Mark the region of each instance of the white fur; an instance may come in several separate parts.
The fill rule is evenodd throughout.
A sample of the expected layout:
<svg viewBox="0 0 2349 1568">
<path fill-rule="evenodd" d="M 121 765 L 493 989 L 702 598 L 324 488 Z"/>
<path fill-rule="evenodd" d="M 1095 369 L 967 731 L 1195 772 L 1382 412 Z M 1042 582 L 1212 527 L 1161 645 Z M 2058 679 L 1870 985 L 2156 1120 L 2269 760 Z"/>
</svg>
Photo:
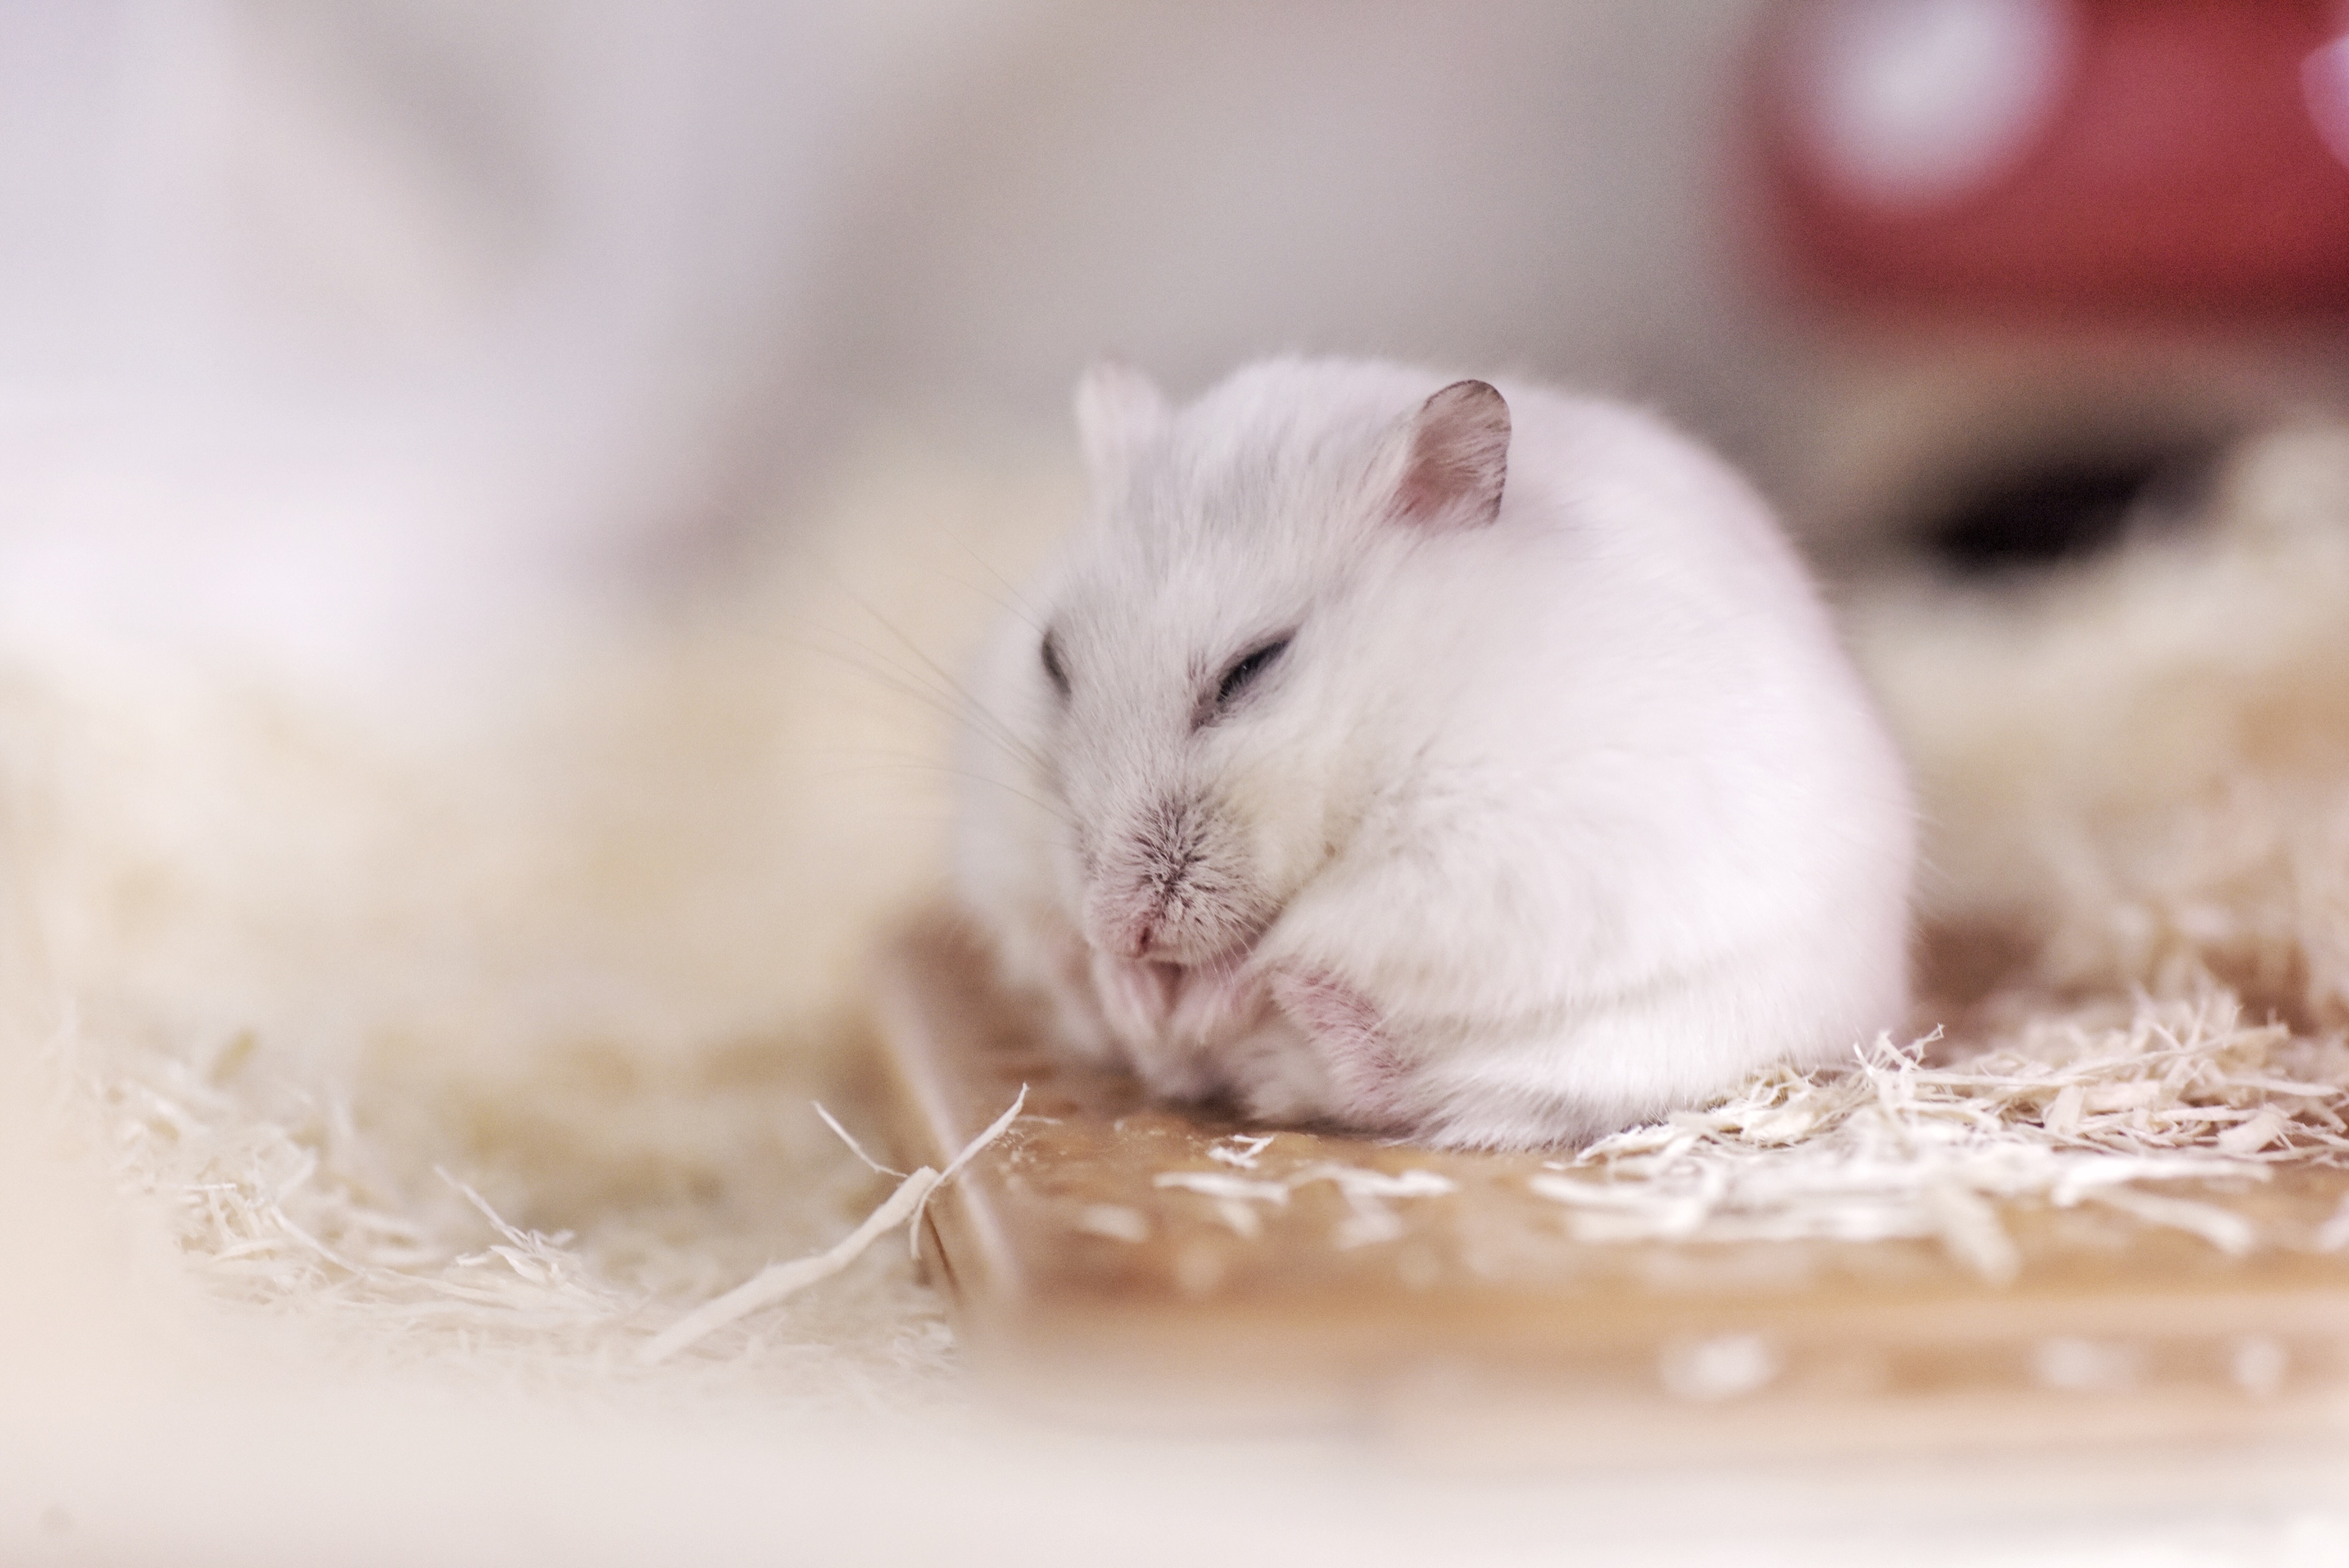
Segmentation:
<svg viewBox="0 0 2349 1568">
<path fill-rule="evenodd" d="M 1914 825 L 1903 769 L 1803 572 L 1756 495 L 1720 462 L 1654 419 L 1625 407 L 1504 380 L 1509 423 L 1506 487 L 1494 520 L 1431 526 L 1394 504 L 1418 410 L 1445 378 L 1378 362 L 1279 359 L 1250 366 L 1178 411 L 1121 370 L 1090 379 L 1078 402 L 1096 490 L 1093 516 L 989 649 L 980 678 L 957 851 L 962 897 L 996 939 L 1009 978 L 1050 998 L 1057 1031 L 1076 1050 L 1128 1062 L 1161 1094 L 1230 1096 L 1266 1119 L 1336 1121 L 1452 1145 L 1533 1147 L 1580 1140 L 1726 1090 L 1758 1064 L 1829 1060 L 1902 1019 Z M 1200 722 L 1231 661 L 1288 629 L 1294 641 L 1226 711 Z M 1058 694 L 1038 652 L 1049 627 L 1072 689 Z"/>
</svg>

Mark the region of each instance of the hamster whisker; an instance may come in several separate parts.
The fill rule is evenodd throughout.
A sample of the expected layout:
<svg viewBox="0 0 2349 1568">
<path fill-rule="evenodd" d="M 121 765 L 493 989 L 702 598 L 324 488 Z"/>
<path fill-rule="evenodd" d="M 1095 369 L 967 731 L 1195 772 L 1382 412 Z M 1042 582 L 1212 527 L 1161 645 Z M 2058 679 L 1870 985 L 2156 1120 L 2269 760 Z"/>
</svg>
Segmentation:
<svg viewBox="0 0 2349 1568">
<path fill-rule="evenodd" d="M 1013 613 L 1040 635 L 1044 629 L 1044 618 L 1020 594 L 1017 587 L 966 540 L 957 537 L 952 542 L 975 564 L 995 580 L 1003 591 L 1001 595 L 985 594 L 993 602 Z M 975 592 L 986 592 L 955 578 L 948 578 L 959 586 L 969 587 Z"/>
<path fill-rule="evenodd" d="M 1037 806 L 1065 825 L 1074 827 L 1074 819 L 1062 806 L 1010 783 L 978 772 L 926 761 L 907 760 L 886 765 L 892 770 L 926 773 L 957 778 L 988 785 L 1014 795 Z M 864 771 L 881 771 L 877 765 Z"/>
<path fill-rule="evenodd" d="M 939 691 L 927 683 L 921 673 L 892 661 L 885 653 L 858 644 L 849 652 L 811 644 L 813 650 L 843 665 L 887 691 L 917 702 L 952 720 L 961 721 L 973 717 L 955 694 Z"/>
<path fill-rule="evenodd" d="M 964 690 L 948 680 L 942 690 L 936 683 L 944 675 L 931 663 L 926 670 L 909 668 L 881 650 L 851 640 L 849 653 L 812 642 L 805 643 L 812 650 L 840 662 L 895 693 L 921 702 L 949 719 L 969 723 L 975 734 L 994 744 L 1008 756 L 1040 773 L 1045 772 L 1044 759 Z"/>
<path fill-rule="evenodd" d="M 873 605 L 852 590 L 844 590 L 873 619 L 902 645 L 941 691 L 950 693 L 964 704 L 964 715 L 975 720 L 984 720 L 988 730 L 1002 742 L 1009 753 L 1041 773 L 1049 771 L 1047 760 L 1020 740 L 1016 732 L 997 716 L 916 640 Z"/>
</svg>

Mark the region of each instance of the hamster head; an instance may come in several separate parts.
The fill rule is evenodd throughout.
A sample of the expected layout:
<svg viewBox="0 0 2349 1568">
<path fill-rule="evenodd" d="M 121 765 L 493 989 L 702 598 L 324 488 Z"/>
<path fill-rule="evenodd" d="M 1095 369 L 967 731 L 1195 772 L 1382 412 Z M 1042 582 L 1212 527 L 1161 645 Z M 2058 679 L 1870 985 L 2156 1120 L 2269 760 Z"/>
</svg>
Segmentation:
<svg viewBox="0 0 2349 1568">
<path fill-rule="evenodd" d="M 1118 960 L 1191 966 L 1234 963 L 1345 838 L 1375 783 L 1358 738 L 1381 698 L 1357 656 L 1365 597 L 1402 558 L 1448 533 L 1487 525 L 1498 513 L 1506 471 L 1510 410 L 1489 384 L 1464 380 L 1426 397 L 1424 381 L 1402 373 L 1366 379 L 1359 368 L 1278 360 L 1242 372 L 1190 407 L 1173 410 L 1142 376 L 1118 366 L 1097 367 L 1081 384 L 1076 411 L 1093 493 L 1092 515 L 1050 588 L 1025 663 L 1023 711 L 1035 716 L 1041 787 L 1058 811 L 1052 856 L 1062 908 L 1094 950 Z"/>
</svg>

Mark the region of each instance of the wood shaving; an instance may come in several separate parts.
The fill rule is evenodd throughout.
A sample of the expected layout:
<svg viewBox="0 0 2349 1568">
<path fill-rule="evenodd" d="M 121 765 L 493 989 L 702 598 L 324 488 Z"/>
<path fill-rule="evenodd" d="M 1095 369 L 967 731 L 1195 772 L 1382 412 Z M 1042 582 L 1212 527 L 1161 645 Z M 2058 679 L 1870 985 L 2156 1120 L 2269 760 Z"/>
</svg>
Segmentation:
<svg viewBox="0 0 2349 1568">
<path fill-rule="evenodd" d="M 1208 1158 L 1243 1169 L 1256 1169 L 1264 1150 L 1275 1140 L 1271 1135 L 1256 1136 L 1234 1135 L 1213 1144 L 1206 1151 Z"/>
<path fill-rule="evenodd" d="M 1016 1120 L 1026 1101 L 1029 1088 L 1023 1085 L 1010 1106 L 952 1159 L 942 1173 L 925 1165 L 905 1177 L 893 1192 L 850 1236 L 812 1256 L 771 1265 L 751 1279 L 699 1307 L 640 1346 L 636 1356 L 640 1365 L 654 1366 L 740 1318 L 782 1301 L 849 1266 L 883 1235 L 903 1223 L 917 1233 L 924 1209 L 935 1191 L 953 1179 L 977 1155 L 997 1141 Z M 849 1136 L 825 1113 L 824 1120 L 846 1140 Z"/>
<path fill-rule="evenodd" d="M 1289 1188 L 1285 1183 L 1213 1172 L 1177 1171 L 1158 1173 L 1153 1184 L 1161 1189 L 1180 1189 L 1222 1201 L 1261 1202 L 1278 1206 L 1288 1202 Z"/>
<path fill-rule="evenodd" d="M 1293 1192 L 1304 1187 L 1325 1182 L 1337 1186 L 1349 1209 L 1331 1233 L 1331 1244 L 1343 1251 L 1400 1240 L 1408 1230 L 1402 1220 L 1384 1200 L 1439 1197 L 1457 1191 L 1457 1182 L 1437 1171 L 1422 1168 L 1394 1173 L 1321 1160 L 1272 1179 L 1215 1171 L 1170 1171 L 1156 1174 L 1153 1184 L 1159 1189 L 1186 1190 L 1213 1199 L 1217 1219 L 1242 1240 L 1256 1241 L 1263 1235 L 1262 1217 L 1250 1204 L 1286 1207 Z M 1206 1149 L 1208 1157 L 1254 1168 L 1272 1137 L 1257 1137 L 1223 1140 Z"/>
<path fill-rule="evenodd" d="M 1076 1228 L 1083 1232 L 1129 1243 L 1140 1243 L 1147 1240 L 1151 1230 L 1149 1217 L 1141 1210 L 1119 1204 L 1090 1204 L 1079 1215 Z"/>
<path fill-rule="evenodd" d="M 2145 1190 L 2145 1183 L 2261 1181 L 2283 1160 L 2349 1164 L 2349 1140 L 2331 1106 L 2349 1088 L 2349 1057 L 2337 1039 L 2296 1037 L 2283 1025 L 2247 1023 L 2234 997 L 2213 986 L 2193 999 L 2152 1000 L 2035 1016 L 2014 1035 L 1952 1065 L 1929 1065 L 1922 1043 L 1902 1050 L 1882 1040 L 1850 1068 L 1806 1074 L 1775 1068 L 1720 1104 L 1617 1135 L 1526 1179 L 1531 1190 L 1567 1208 L 1568 1232 L 1585 1241 L 1935 1239 L 1951 1257 L 1989 1281 L 2012 1279 L 2020 1259 L 1998 1216 L 1999 1205 L 2037 1201 L 2062 1209 L 2090 1200 L 2240 1255 L 2261 1242 L 2249 1220 L 2210 1201 Z M 2336 1220 L 2317 1244 L 2349 1245 L 2349 1224 Z"/>
<path fill-rule="evenodd" d="M 750 1280 L 708 1303 L 640 1346 L 636 1357 L 640 1365 L 654 1366 L 730 1324 L 752 1313 L 782 1301 L 808 1286 L 840 1272 L 858 1258 L 882 1235 L 910 1220 L 939 1182 L 939 1172 L 923 1166 L 906 1177 L 886 1200 L 845 1239 L 820 1254 L 770 1266 Z"/>
</svg>

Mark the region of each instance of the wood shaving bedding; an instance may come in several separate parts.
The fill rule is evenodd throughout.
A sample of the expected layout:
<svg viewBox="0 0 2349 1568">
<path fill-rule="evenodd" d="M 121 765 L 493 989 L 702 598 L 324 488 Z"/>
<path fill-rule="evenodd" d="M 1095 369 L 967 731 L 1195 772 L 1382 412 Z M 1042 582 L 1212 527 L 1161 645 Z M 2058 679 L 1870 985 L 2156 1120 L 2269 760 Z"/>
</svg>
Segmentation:
<svg viewBox="0 0 2349 1568">
<path fill-rule="evenodd" d="M 1851 1068 L 1807 1074 L 1775 1068 L 1720 1104 L 1617 1135 L 1529 1179 L 1534 1192 L 1568 1207 L 1570 1233 L 1590 1241 L 1937 1239 L 1954 1258 L 1992 1281 L 2012 1278 L 2020 1256 L 1997 1218 L 1996 1203 L 2105 1204 L 2239 1254 L 2260 1241 L 2245 1219 L 2215 1204 L 2145 1189 L 2147 1184 L 2262 1181 L 2279 1162 L 2349 1163 L 2349 1137 L 2333 1106 L 2349 1088 L 2349 1051 L 2339 1039 L 2297 1037 L 2281 1024 L 2246 1024 L 2238 1001 L 2215 988 L 2192 1000 L 2139 1000 L 2033 1018 L 2014 1037 L 1947 1065 L 1881 1040 Z"/>
<path fill-rule="evenodd" d="M 978 1155 L 999 1139 L 1019 1115 L 1029 1095 L 1024 1085 L 1009 1108 L 954 1156 L 942 1172 L 926 1165 L 903 1177 L 898 1187 L 854 1232 L 821 1253 L 771 1265 L 748 1282 L 698 1308 L 638 1347 L 636 1357 L 641 1365 L 654 1366 L 728 1325 L 784 1300 L 850 1266 L 881 1236 L 903 1223 L 908 1229 L 910 1255 L 916 1248 L 923 1210 L 937 1189 L 947 1185 Z M 818 1114 L 860 1158 L 877 1171 L 885 1171 L 820 1106 Z"/>
<path fill-rule="evenodd" d="M 225 1307 L 264 1314 L 333 1360 L 461 1370 L 566 1397 L 678 1397 L 772 1402 L 797 1412 L 950 1409 L 952 1347 L 937 1306 L 901 1264 L 856 1265 L 872 1240 L 917 1215 L 921 1201 L 957 1169 L 916 1171 L 845 1240 L 689 1310 L 708 1270 L 647 1271 L 618 1241 L 512 1224 L 479 1189 L 449 1169 L 434 1170 L 442 1200 L 384 1178 L 379 1153 L 344 1106 L 248 1068 L 198 1065 L 162 1051 L 127 1052 L 117 1045 L 81 1086 L 98 1113 L 90 1143 L 109 1150 L 121 1189 L 165 1218 L 171 1237 L 208 1295 Z M 843 1220 L 858 1184 L 809 1190 L 806 1234 Z M 834 1288 L 802 1303 L 786 1299 L 822 1280 Z M 968 1155 L 1008 1127 L 1015 1107 Z"/>
</svg>

